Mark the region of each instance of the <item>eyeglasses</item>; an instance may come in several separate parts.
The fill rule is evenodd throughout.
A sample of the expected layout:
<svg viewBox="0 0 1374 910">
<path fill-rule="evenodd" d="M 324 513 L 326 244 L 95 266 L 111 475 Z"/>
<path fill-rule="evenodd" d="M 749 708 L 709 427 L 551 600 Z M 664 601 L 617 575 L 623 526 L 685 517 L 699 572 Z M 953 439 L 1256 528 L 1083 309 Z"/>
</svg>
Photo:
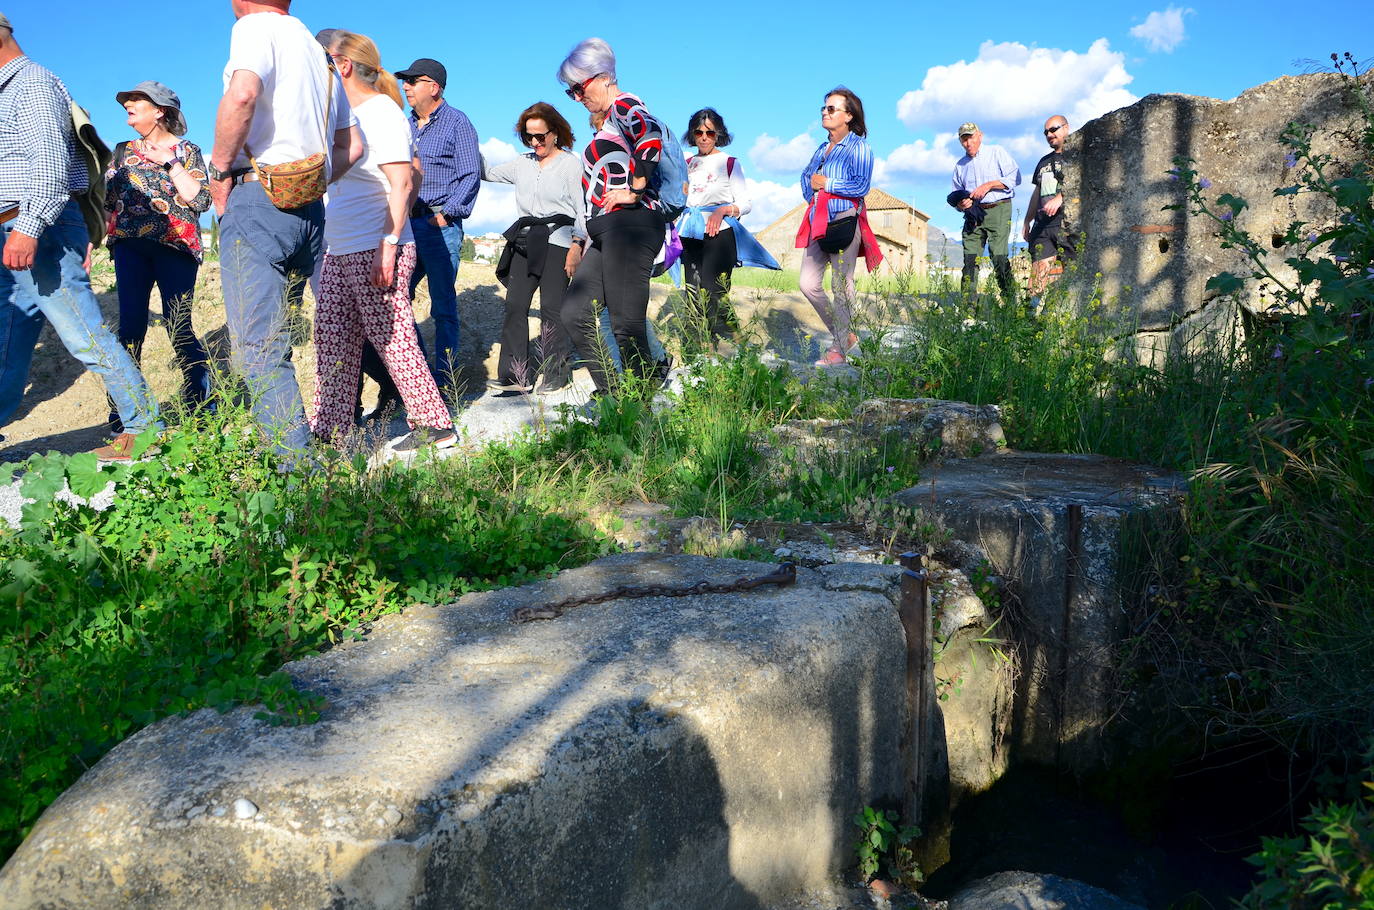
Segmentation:
<svg viewBox="0 0 1374 910">
<path fill-rule="evenodd" d="M 581 82 L 569 86 L 565 91 L 568 97 L 575 101 L 581 101 L 585 95 L 586 89 L 593 80 L 605 74 L 601 73 L 597 73 Z"/>
<path fill-rule="evenodd" d="M 714 139 L 717 135 L 717 131 L 709 129 L 700 128 L 693 130 L 693 135 L 697 137 L 705 137 Z"/>
<path fill-rule="evenodd" d="M 1051 135 L 1058 131 L 1063 126 L 1062 124 L 1051 127 L 1045 128 L 1043 131 L 1046 136 Z"/>
<path fill-rule="evenodd" d="M 552 131 L 547 131 L 540 133 L 522 132 L 522 140 L 528 145 L 542 144 L 549 135 L 551 135 Z"/>
<path fill-rule="evenodd" d="M 821 114 L 833 114 L 847 111 L 845 109 L 836 107 L 832 105 L 826 105 L 820 108 Z"/>
<path fill-rule="evenodd" d="M 435 84 L 439 84 L 434 80 L 424 76 L 407 76 L 402 79 L 402 82 L 407 85 L 414 85 L 421 82 L 427 82 Z"/>
</svg>

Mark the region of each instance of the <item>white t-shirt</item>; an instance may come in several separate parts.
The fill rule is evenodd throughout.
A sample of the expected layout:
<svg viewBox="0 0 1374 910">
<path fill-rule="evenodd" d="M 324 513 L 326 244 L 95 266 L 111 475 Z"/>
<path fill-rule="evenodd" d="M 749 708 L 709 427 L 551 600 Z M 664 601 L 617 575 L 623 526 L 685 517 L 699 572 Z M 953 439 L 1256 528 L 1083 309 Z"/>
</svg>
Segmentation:
<svg viewBox="0 0 1374 910">
<path fill-rule="evenodd" d="M 274 13 L 254 13 L 238 19 L 231 33 L 230 56 L 222 78 L 227 91 L 234 71 L 245 70 L 256 74 L 263 83 L 245 145 L 232 164 L 235 169 L 247 167 L 249 152 L 263 165 L 281 164 L 329 151 L 335 131 L 347 128 L 355 122 L 340 80 L 327 68 L 325 52 L 300 19 Z M 328 79 L 333 82 L 332 129 L 326 130 L 322 124 L 326 108 Z"/>
<path fill-rule="evenodd" d="M 341 178 L 330 186 L 327 200 L 325 230 L 326 251 L 333 256 L 375 250 L 385 233 L 390 185 L 381 167 L 384 163 L 411 162 L 416 153 L 408 117 L 389 96 L 378 94 L 359 105 L 354 111 L 364 144 L 364 156 Z M 403 217 L 399 235 L 401 243 L 413 242 L 413 237 L 408 217 Z"/>
<path fill-rule="evenodd" d="M 688 162 L 687 180 L 688 186 L 686 204 L 690 206 L 714 206 L 724 204 L 738 205 L 740 217 L 748 213 L 751 207 L 742 168 L 737 158 L 732 167 L 728 167 L 730 158 L 724 151 L 718 151 L 710 155 L 692 157 Z M 728 223 L 723 223 L 722 228 L 729 229 Z"/>
</svg>

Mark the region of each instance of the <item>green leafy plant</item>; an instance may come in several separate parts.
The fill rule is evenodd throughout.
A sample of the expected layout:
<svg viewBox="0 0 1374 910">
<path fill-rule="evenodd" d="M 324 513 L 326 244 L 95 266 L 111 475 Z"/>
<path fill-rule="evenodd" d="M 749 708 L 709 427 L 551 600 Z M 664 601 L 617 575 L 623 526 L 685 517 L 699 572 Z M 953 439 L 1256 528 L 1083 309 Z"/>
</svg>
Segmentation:
<svg viewBox="0 0 1374 910">
<path fill-rule="evenodd" d="M 866 806 L 853 817 L 852 822 L 861 832 L 855 844 L 855 851 L 861 876 L 865 882 L 876 878 L 885 863 L 891 881 L 913 887 L 925 880 L 909 846 L 921 833 L 919 827 L 900 825 L 899 813 L 893 810 L 881 810 Z"/>
<path fill-rule="evenodd" d="M 1248 910 L 1374 910 L 1374 739 L 1365 752 L 1366 765 L 1361 781 L 1364 794 L 1351 803 L 1331 802 L 1317 808 L 1301 823 L 1304 835 L 1288 838 L 1264 838 L 1260 851 L 1248 860 L 1260 870 L 1260 878 L 1240 905 Z"/>
</svg>

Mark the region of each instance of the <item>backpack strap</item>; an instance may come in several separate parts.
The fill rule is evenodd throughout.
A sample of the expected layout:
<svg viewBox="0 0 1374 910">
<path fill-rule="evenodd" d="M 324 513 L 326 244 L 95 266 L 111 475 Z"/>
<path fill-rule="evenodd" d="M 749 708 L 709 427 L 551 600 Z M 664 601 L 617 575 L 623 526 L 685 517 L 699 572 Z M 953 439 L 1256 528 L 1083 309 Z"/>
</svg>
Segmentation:
<svg viewBox="0 0 1374 910">
<path fill-rule="evenodd" d="M 727 156 L 727 178 L 733 178 L 733 172 L 736 161 L 735 157 Z"/>
<path fill-rule="evenodd" d="M 128 148 L 131 144 L 129 140 L 126 140 L 118 142 L 114 149 L 112 160 L 113 164 L 117 167 L 123 160 L 127 153 Z"/>
</svg>

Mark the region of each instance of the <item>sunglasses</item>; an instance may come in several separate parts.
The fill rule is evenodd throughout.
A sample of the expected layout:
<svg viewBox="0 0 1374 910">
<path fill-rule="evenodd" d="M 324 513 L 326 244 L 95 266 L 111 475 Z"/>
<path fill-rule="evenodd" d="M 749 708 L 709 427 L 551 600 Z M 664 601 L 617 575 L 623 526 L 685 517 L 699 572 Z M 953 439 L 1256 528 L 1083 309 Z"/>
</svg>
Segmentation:
<svg viewBox="0 0 1374 910">
<path fill-rule="evenodd" d="M 587 86 L 595 79 L 604 74 L 597 73 L 581 82 L 569 86 L 565 91 L 568 97 L 575 101 L 581 101 L 585 94 Z"/>
<path fill-rule="evenodd" d="M 551 135 L 552 131 L 547 131 L 540 133 L 522 132 L 522 139 L 528 145 L 542 144 L 547 137 Z"/>
<path fill-rule="evenodd" d="M 831 114 L 843 112 L 847 112 L 845 109 L 836 107 L 832 105 L 826 105 L 820 108 L 821 114 Z"/>
<path fill-rule="evenodd" d="M 429 82 L 435 84 L 439 84 L 434 80 L 424 76 L 407 76 L 402 79 L 402 82 L 407 85 L 414 85 L 423 82 Z"/>
<path fill-rule="evenodd" d="M 1043 131 L 1045 135 L 1051 135 L 1058 131 L 1063 126 L 1062 124 L 1047 128 L 1046 127 Z"/>
<path fill-rule="evenodd" d="M 700 128 L 693 130 L 693 135 L 699 137 L 704 137 L 713 139 L 717 136 L 717 132 L 714 130 Z"/>
</svg>

